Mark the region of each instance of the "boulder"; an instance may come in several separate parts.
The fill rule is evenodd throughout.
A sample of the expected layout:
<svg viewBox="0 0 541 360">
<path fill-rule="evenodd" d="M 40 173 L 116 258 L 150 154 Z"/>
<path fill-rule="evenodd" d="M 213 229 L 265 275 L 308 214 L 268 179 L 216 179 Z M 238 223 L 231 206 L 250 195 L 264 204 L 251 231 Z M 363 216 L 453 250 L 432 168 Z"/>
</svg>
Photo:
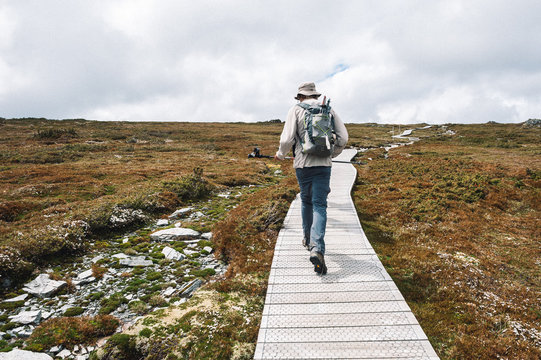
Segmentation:
<svg viewBox="0 0 541 360">
<path fill-rule="evenodd" d="M 23 290 L 29 293 L 42 298 L 50 297 L 52 295 L 63 287 L 68 284 L 64 281 L 58 281 L 50 279 L 48 274 L 40 274 L 36 279 L 26 284 Z"/>
<path fill-rule="evenodd" d="M 201 236 L 203 239 L 210 240 L 212 237 L 212 232 L 209 232 L 201 234 Z"/>
<path fill-rule="evenodd" d="M 52 357 L 44 353 L 37 353 L 18 349 L 14 349 L 9 352 L 5 353 L 0 353 L 0 360 L 23 360 L 21 359 L 28 360 L 53 360 Z"/>
<path fill-rule="evenodd" d="M 182 216 L 186 215 L 192 211 L 193 209 L 193 207 L 187 207 L 185 208 L 179 209 L 174 212 L 173 214 L 169 215 L 169 219 L 173 219 L 178 218 Z"/>
<path fill-rule="evenodd" d="M 19 313 L 19 314 L 12 316 L 8 317 L 10 318 L 12 322 L 23 324 L 30 324 L 35 323 L 37 324 L 41 319 L 41 310 L 38 310 L 34 311 L 24 311 Z"/>
<path fill-rule="evenodd" d="M 153 262 L 150 260 L 146 260 L 144 256 L 138 256 L 134 257 L 130 257 L 123 259 L 120 260 L 120 265 L 122 265 L 132 267 L 142 266 L 144 267 L 153 265 Z"/>
<path fill-rule="evenodd" d="M 150 234 L 150 238 L 155 241 L 169 241 L 186 240 L 198 238 L 200 235 L 200 233 L 194 230 L 186 228 L 169 228 L 171 229 L 166 229 L 155 232 Z"/>
<path fill-rule="evenodd" d="M 182 260 L 186 258 L 186 256 L 185 255 L 170 247 L 165 247 L 162 251 L 162 252 L 165 256 L 166 259 L 175 260 L 181 261 Z"/>
<path fill-rule="evenodd" d="M 112 257 L 120 259 L 125 259 L 129 257 L 129 256 L 123 253 L 119 253 L 112 255 Z"/>
</svg>

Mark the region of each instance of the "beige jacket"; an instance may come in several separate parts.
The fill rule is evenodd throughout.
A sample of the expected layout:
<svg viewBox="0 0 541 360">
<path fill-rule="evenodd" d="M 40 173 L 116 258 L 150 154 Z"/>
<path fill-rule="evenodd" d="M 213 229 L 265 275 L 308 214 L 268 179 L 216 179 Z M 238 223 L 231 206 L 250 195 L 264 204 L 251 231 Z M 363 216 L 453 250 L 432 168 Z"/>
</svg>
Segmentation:
<svg viewBox="0 0 541 360">
<path fill-rule="evenodd" d="M 303 154 L 299 141 L 300 133 L 300 129 L 302 129 L 305 114 L 305 110 L 299 106 L 295 105 L 290 109 L 281 135 L 279 148 L 275 155 L 282 160 L 290 150 L 296 140 L 295 153 L 294 168 L 299 168 L 319 166 L 332 166 L 332 162 L 331 157 L 319 157 L 308 154 Z M 331 113 L 334 118 L 334 129 L 336 136 L 332 158 L 338 156 L 344 148 L 348 140 L 348 133 L 344 124 L 337 114 L 331 108 Z M 322 100 L 308 99 L 303 102 L 311 105 L 319 103 Z"/>
</svg>

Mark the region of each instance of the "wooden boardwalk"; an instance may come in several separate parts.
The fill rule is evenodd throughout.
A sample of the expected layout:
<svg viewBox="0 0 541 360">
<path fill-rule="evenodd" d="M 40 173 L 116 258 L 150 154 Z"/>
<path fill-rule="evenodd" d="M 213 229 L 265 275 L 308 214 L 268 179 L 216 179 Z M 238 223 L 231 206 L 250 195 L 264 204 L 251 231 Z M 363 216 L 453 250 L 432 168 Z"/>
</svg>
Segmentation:
<svg viewBox="0 0 541 360">
<path fill-rule="evenodd" d="M 328 217 L 326 237 L 326 261 L 328 268 L 328 275 L 321 276 L 315 273 L 309 259 L 309 252 L 301 245 L 302 227 L 299 195 L 292 203 L 277 241 L 254 359 L 438 359 L 426 336 L 394 283 L 383 267 L 363 232 L 350 195 L 357 172 L 352 165 L 335 163 L 332 170 L 331 191 L 328 201 Z M 356 150 L 345 150 L 338 160 L 350 160 L 355 154 Z"/>
</svg>

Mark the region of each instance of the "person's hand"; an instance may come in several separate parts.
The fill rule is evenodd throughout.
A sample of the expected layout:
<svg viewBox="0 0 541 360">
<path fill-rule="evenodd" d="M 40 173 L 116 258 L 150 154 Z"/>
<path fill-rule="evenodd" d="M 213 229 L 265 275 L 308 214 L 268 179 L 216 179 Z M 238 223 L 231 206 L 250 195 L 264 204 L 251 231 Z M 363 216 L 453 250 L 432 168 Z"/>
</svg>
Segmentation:
<svg viewBox="0 0 541 360">
<path fill-rule="evenodd" d="M 277 160 L 282 161 L 282 159 L 281 159 L 276 155 L 274 155 L 274 159 Z"/>
</svg>

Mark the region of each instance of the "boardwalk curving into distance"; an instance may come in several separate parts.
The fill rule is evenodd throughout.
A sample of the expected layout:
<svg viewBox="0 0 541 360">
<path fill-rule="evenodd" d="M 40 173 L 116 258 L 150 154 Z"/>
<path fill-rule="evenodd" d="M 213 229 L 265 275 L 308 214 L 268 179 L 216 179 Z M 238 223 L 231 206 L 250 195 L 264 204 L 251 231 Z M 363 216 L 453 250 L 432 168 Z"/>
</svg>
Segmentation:
<svg viewBox="0 0 541 360">
<path fill-rule="evenodd" d="M 332 170 L 331 191 L 328 201 L 328 216 L 326 238 L 326 261 L 328 268 L 328 275 L 321 276 L 315 273 L 309 259 L 309 253 L 301 244 L 302 234 L 301 205 L 299 195 L 292 203 L 277 241 L 269 281 L 265 304 L 254 360 L 271 359 L 439 359 L 398 289 L 382 265 L 362 230 L 350 193 L 356 177 L 356 169 L 350 164 L 335 163 Z M 356 154 L 356 150 L 345 150 L 337 160 L 349 160 Z"/>
</svg>

